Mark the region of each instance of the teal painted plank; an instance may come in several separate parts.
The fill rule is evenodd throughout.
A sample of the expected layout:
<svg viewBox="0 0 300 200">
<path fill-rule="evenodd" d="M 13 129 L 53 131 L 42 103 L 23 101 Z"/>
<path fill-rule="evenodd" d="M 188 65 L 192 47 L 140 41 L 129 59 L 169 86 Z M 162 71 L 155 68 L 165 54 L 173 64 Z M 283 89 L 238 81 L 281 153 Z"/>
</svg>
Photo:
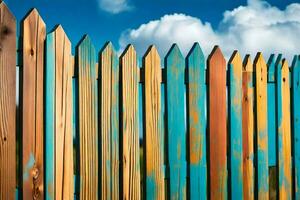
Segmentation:
<svg viewBox="0 0 300 200">
<path fill-rule="evenodd" d="M 229 176 L 230 184 L 230 193 L 231 199 L 243 199 L 243 157 L 242 122 L 242 61 L 239 54 L 236 50 L 232 56 L 230 60 L 228 65 L 229 75 L 229 116 L 229 135 L 230 157 L 229 162 L 230 160 L 230 178 Z"/>
<path fill-rule="evenodd" d="M 295 190 L 294 195 L 294 199 L 300 199 L 300 108 L 299 104 L 300 100 L 300 56 L 295 56 L 293 61 L 292 68 L 292 127 L 293 139 L 292 137 L 293 145 L 293 150 L 294 180 Z"/>
<path fill-rule="evenodd" d="M 206 148 L 206 133 L 207 123 L 206 102 L 205 65 L 205 58 L 200 46 L 197 42 L 192 48 L 188 55 L 186 60 L 187 64 L 188 72 L 188 87 L 187 91 L 188 105 L 188 124 L 189 146 L 189 174 L 190 184 L 189 191 L 190 199 L 207 199 L 207 171 Z"/>
<path fill-rule="evenodd" d="M 171 199 L 186 199 L 186 144 L 185 121 L 184 113 L 185 107 L 184 95 L 185 85 L 184 83 L 185 79 L 185 64 L 184 59 L 177 45 L 176 44 L 172 46 L 165 59 L 166 79 L 166 99 L 167 105 L 166 104 L 167 115 L 167 126 L 168 162 L 170 174 L 169 190 L 169 194 Z"/>
<path fill-rule="evenodd" d="M 54 32 L 47 34 L 46 43 L 46 55 L 45 78 L 45 135 L 45 200 L 54 200 L 55 198 L 54 190 L 55 186 L 54 180 L 55 172 L 55 154 L 54 150 L 55 144 L 55 120 L 54 122 L 55 114 L 55 56 L 55 33 Z"/>
</svg>

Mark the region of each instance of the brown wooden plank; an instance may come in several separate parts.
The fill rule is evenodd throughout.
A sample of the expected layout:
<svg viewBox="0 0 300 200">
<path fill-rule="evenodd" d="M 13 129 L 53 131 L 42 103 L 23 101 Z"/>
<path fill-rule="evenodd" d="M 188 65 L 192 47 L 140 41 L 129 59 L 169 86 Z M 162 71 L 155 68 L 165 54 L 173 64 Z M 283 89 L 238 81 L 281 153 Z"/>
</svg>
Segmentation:
<svg viewBox="0 0 300 200">
<path fill-rule="evenodd" d="M 163 144 L 164 138 L 161 115 L 161 66 L 159 54 L 154 46 L 151 46 L 148 50 L 143 59 L 145 83 L 145 125 L 144 140 L 145 144 L 144 148 L 145 156 L 145 179 L 146 189 L 145 193 L 146 199 L 164 199 L 165 195 L 164 179 L 163 168 L 164 161 L 163 157 L 164 153 L 164 146 Z"/>
<path fill-rule="evenodd" d="M 245 57 L 243 68 L 243 92 L 242 111 L 243 118 L 242 116 L 243 126 L 243 183 L 243 188 L 244 196 L 243 196 L 245 200 L 254 200 L 254 109 L 253 105 L 254 101 L 253 75 L 253 65 L 249 55 Z"/>
<path fill-rule="evenodd" d="M 138 72 L 136 52 L 133 46 L 129 45 L 124 52 L 121 57 L 121 61 L 122 87 L 121 85 L 122 91 L 122 135 L 123 143 L 122 147 L 123 161 L 123 194 L 122 198 L 127 200 L 132 199 L 138 200 L 141 198 L 140 191 L 140 184 L 139 143 L 139 138 L 138 101 Z"/>
<path fill-rule="evenodd" d="M 23 138 L 23 199 L 44 199 L 43 188 L 44 177 L 43 173 L 44 169 L 43 164 L 44 163 L 43 158 L 44 151 L 43 150 L 43 134 L 44 136 L 43 127 L 44 123 L 43 116 L 43 89 L 44 53 L 44 43 L 46 32 L 45 24 L 36 9 L 34 9 L 27 16 L 22 23 L 23 27 L 22 35 L 23 39 L 23 111 Z"/>
<path fill-rule="evenodd" d="M 227 158 L 226 156 L 227 138 L 226 109 L 227 109 L 226 100 L 226 62 L 222 53 L 220 49 L 216 46 L 213 50 L 208 59 L 209 86 L 209 151 L 210 163 L 209 161 L 210 171 L 209 173 L 210 177 L 210 198 L 214 200 L 223 199 L 227 199 Z"/>
<path fill-rule="evenodd" d="M 4 2 L 0 2 L 0 7 L 0 199 L 14 199 L 15 195 L 16 183 L 16 127 L 15 121 L 16 113 L 16 21 L 14 17 L 10 12 Z"/>
</svg>

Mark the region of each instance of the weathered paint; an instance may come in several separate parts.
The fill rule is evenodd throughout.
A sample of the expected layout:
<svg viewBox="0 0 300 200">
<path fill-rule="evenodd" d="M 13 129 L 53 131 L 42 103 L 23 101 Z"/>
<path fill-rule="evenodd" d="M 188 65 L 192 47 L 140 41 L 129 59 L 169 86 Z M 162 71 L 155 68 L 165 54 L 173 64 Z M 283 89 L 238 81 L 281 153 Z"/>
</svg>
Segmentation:
<svg viewBox="0 0 300 200">
<path fill-rule="evenodd" d="M 277 140 L 278 162 L 278 174 L 279 182 L 278 180 L 279 194 L 279 199 L 287 199 L 287 200 L 291 199 L 292 183 L 291 184 L 292 173 L 291 150 L 291 132 L 290 109 L 290 98 L 289 75 L 289 70 L 287 61 L 283 60 L 282 62 L 278 62 L 276 66 L 276 74 L 277 80 L 276 84 L 277 100 Z"/>
<path fill-rule="evenodd" d="M 186 179 L 186 143 L 185 120 L 185 108 L 184 93 L 185 87 L 185 66 L 184 59 L 177 45 L 175 43 L 168 53 L 165 59 L 166 79 L 166 99 L 167 121 L 167 134 L 168 162 L 170 175 L 169 190 L 169 194 L 171 199 L 186 199 L 186 188 L 187 184 Z"/>
<path fill-rule="evenodd" d="M 210 199 L 214 200 L 223 199 L 227 199 L 227 154 L 227 123 L 226 119 L 227 117 L 226 84 L 226 62 L 224 57 L 219 47 L 217 45 L 213 50 L 208 59 L 208 73 L 209 103 L 208 101 L 209 107 L 208 109 L 209 113 L 209 167 L 210 190 L 209 188 L 210 195 Z"/>
<path fill-rule="evenodd" d="M 244 200 L 254 200 L 254 111 L 253 113 L 254 105 L 254 98 L 253 75 L 253 65 L 249 55 L 247 55 L 244 60 L 243 73 L 243 98 L 242 111 L 243 119 L 242 117 L 243 131 L 243 195 Z"/>
<path fill-rule="evenodd" d="M 207 126 L 206 99 L 206 89 L 205 78 L 206 74 L 205 69 L 205 58 L 201 48 L 198 43 L 195 43 L 188 55 L 186 59 L 186 63 L 188 72 L 187 91 L 188 105 L 188 125 L 189 147 L 188 145 L 189 153 L 189 174 L 190 184 L 189 191 L 190 199 L 207 199 L 207 171 L 206 148 L 206 130 Z"/>
<path fill-rule="evenodd" d="M 228 65 L 229 75 L 229 109 L 228 107 L 229 115 L 229 134 L 230 142 L 229 140 L 230 152 L 230 193 L 231 199 L 243 199 L 243 161 L 242 128 L 242 61 L 239 54 L 236 50 L 232 56 L 230 60 Z"/>
<path fill-rule="evenodd" d="M 300 100 L 300 56 L 295 56 L 293 60 L 292 69 L 292 91 L 292 120 L 293 144 L 294 150 L 293 148 L 294 174 L 294 185 L 295 189 L 293 197 L 295 199 L 300 199 L 300 108 L 299 104 Z"/>
<path fill-rule="evenodd" d="M 255 59 L 254 63 L 254 67 L 256 74 L 255 80 L 256 86 L 256 134 L 257 132 L 256 141 L 256 150 L 255 148 L 256 154 L 256 176 L 257 184 L 256 182 L 257 188 L 257 197 L 259 200 L 264 199 L 269 199 L 269 193 L 268 158 L 268 122 L 267 113 L 268 109 L 267 100 L 267 67 L 262 54 L 258 53 Z"/>
</svg>

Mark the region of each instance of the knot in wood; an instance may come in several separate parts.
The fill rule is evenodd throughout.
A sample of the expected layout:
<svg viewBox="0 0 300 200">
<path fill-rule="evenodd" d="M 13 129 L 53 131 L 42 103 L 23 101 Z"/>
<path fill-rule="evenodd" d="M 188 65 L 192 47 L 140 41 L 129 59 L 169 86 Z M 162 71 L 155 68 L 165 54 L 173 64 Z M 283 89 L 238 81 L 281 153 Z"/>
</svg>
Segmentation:
<svg viewBox="0 0 300 200">
<path fill-rule="evenodd" d="M 30 55 L 33 56 L 34 55 L 34 51 L 31 47 L 30 51 Z"/>
</svg>

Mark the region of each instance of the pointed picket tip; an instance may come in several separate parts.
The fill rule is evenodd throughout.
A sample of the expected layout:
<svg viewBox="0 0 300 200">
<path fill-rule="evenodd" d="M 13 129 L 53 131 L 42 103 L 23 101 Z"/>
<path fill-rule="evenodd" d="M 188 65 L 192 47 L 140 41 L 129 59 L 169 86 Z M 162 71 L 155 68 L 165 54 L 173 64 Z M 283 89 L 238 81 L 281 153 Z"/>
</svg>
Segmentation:
<svg viewBox="0 0 300 200">
<path fill-rule="evenodd" d="M 166 60 L 169 60 L 167 59 L 174 57 L 172 56 L 176 56 L 180 58 L 180 59 L 184 57 L 183 56 L 177 44 L 173 44 L 168 52 L 166 56 Z"/>
<path fill-rule="evenodd" d="M 189 60 L 191 58 L 196 55 L 197 56 L 201 57 L 201 58 L 203 57 L 204 59 L 204 54 L 201 48 L 199 43 L 197 42 L 195 43 L 194 43 L 191 49 L 187 55 L 187 59 Z"/>
<path fill-rule="evenodd" d="M 127 45 L 127 46 L 123 52 L 120 57 L 121 60 L 126 57 L 129 56 L 133 55 L 136 56 L 136 51 L 133 45 L 131 44 Z"/>
<path fill-rule="evenodd" d="M 43 19 L 36 8 L 34 8 L 30 10 L 25 16 L 22 20 L 23 22 L 23 24 L 30 20 L 39 19 L 38 21 L 44 25 L 42 26 L 46 26 L 46 25 Z"/>
<path fill-rule="evenodd" d="M 57 37 L 58 35 L 60 36 L 64 36 L 68 43 L 71 43 L 69 38 L 65 31 L 64 30 L 62 26 L 62 25 L 59 24 L 55 26 L 49 34 L 50 34 L 54 33 Z"/>
<path fill-rule="evenodd" d="M 115 53 L 116 52 L 114 46 L 111 41 L 107 41 L 101 49 L 99 54 L 101 55 L 105 53 L 106 52 L 110 52 L 108 51 Z"/>
<path fill-rule="evenodd" d="M 150 45 L 150 46 L 147 50 L 143 57 L 145 59 L 151 56 L 158 57 L 160 57 L 156 47 L 154 46 L 156 45 Z"/>
<path fill-rule="evenodd" d="M 283 62 L 282 55 L 282 54 L 279 54 L 276 59 L 275 64 L 275 68 L 276 66 L 279 71 L 282 67 Z"/>
<path fill-rule="evenodd" d="M 243 64 L 243 70 L 249 72 L 253 72 L 253 64 L 251 60 L 251 56 L 248 54 L 247 54 L 244 59 Z"/>
<path fill-rule="evenodd" d="M 236 50 L 235 50 L 232 55 L 228 63 L 229 63 L 229 68 L 241 68 L 242 70 L 242 60 L 240 55 L 238 51 Z"/>
<path fill-rule="evenodd" d="M 220 59 L 224 62 L 226 62 L 226 61 L 222 52 L 220 48 L 218 47 L 220 46 L 214 46 L 214 47 L 208 58 L 208 62 L 211 62 L 213 60 L 218 59 L 216 60 Z"/>
<path fill-rule="evenodd" d="M 4 1 L 1 1 L 0 4 L 0 8 L 1 12 L 5 13 L 5 15 L 8 14 L 10 18 L 11 18 L 15 21 L 16 21 L 15 17 L 7 6 Z"/>
<path fill-rule="evenodd" d="M 255 66 L 254 70 L 257 71 L 257 69 L 263 68 L 267 68 L 267 66 L 264 58 L 262 53 L 260 52 L 258 52 L 255 58 L 254 62 L 254 66 Z"/>
<path fill-rule="evenodd" d="M 90 46 L 94 51 L 95 49 L 95 48 L 90 38 L 86 33 L 79 42 L 76 47 L 77 49 L 81 49 L 80 48 L 87 45 L 88 46 Z"/>
<path fill-rule="evenodd" d="M 292 69 L 299 68 L 300 67 L 299 63 L 300 65 L 300 56 L 295 55 L 293 58 L 292 65 Z"/>
<path fill-rule="evenodd" d="M 270 58 L 268 59 L 267 66 L 267 70 L 268 82 L 274 82 L 275 80 L 275 76 L 276 78 L 275 73 L 276 63 L 276 59 L 275 54 L 271 54 Z"/>
<path fill-rule="evenodd" d="M 283 59 L 281 63 L 281 70 L 286 70 L 286 68 L 288 72 L 289 71 L 289 67 L 287 59 Z"/>
</svg>

